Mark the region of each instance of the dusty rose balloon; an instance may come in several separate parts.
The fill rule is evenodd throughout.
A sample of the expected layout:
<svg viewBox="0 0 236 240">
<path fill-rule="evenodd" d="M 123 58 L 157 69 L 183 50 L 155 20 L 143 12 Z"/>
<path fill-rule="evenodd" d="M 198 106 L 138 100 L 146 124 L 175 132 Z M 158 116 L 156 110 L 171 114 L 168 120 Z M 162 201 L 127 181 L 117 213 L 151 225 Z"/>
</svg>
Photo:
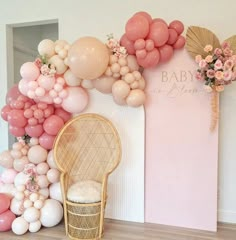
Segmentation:
<svg viewBox="0 0 236 240">
<path fill-rule="evenodd" d="M 151 15 L 146 12 L 142 11 L 135 13 L 134 16 L 139 15 L 140 15 L 146 18 L 150 25 L 152 23 L 152 19 Z"/>
<path fill-rule="evenodd" d="M 55 138 L 55 136 L 50 135 L 46 133 L 44 133 L 40 136 L 39 141 L 40 145 L 44 148 L 48 150 L 52 149 Z"/>
<path fill-rule="evenodd" d="M 99 78 L 94 80 L 93 83 L 94 83 L 94 87 L 99 91 L 103 93 L 108 94 L 112 92 L 112 86 L 116 80 L 112 77 L 103 76 Z"/>
<path fill-rule="evenodd" d="M 62 105 L 61 105 L 64 110 L 71 113 L 79 113 L 83 111 L 87 105 L 88 103 L 88 95 L 86 91 L 83 88 L 79 87 L 69 87 L 67 88 L 68 94 L 68 96 L 63 100 Z"/>
<path fill-rule="evenodd" d="M 12 109 L 9 105 L 5 105 L 1 110 L 1 116 L 6 122 L 7 120 L 7 118 L 9 113 Z"/>
<path fill-rule="evenodd" d="M 115 97 L 119 99 L 123 99 L 127 97 L 130 91 L 130 87 L 129 86 L 126 82 L 122 80 L 119 80 L 115 82 L 112 87 L 112 93 Z"/>
<path fill-rule="evenodd" d="M 9 210 L 5 211 L 4 213 L 0 214 L 0 232 L 8 231 L 11 230 L 12 222 L 15 220 L 16 216 Z"/>
<path fill-rule="evenodd" d="M 137 50 L 136 53 L 137 60 L 138 59 L 142 58 L 143 59 L 147 56 L 147 52 L 146 49 L 140 49 L 142 50 Z"/>
<path fill-rule="evenodd" d="M 17 174 L 17 172 L 13 169 L 7 169 L 2 173 L 1 177 L 2 181 L 3 182 L 7 184 L 9 184 L 14 183 L 14 179 Z M 1 203 L 1 199 L 0 201 Z"/>
<path fill-rule="evenodd" d="M 120 45 L 125 47 L 128 53 L 132 55 L 136 54 L 135 53 L 134 45 L 134 41 L 129 40 L 126 34 L 125 34 L 121 37 L 120 41 Z"/>
<path fill-rule="evenodd" d="M 25 79 L 21 79 L 19 82 L 18 86 L 19 90 L 23 95 L 27 96 L 27 93 L 29 89 L 28 82 L 29 84 L 29 81 Z"/>
<path fill-rule="evenodd" d="M 10 104 L 12 100 L 16 100 L 21 94 L 18 88 L 18 84 L 16 84 L 8 90 L 6 97 L 6 104 Z"/>
<path fill-rule="evenodd" d="M 47 150 L 41 146 L 39 145 L 34 145 L 36 146 L 32 146 L 29 150 L 28 153 L 28 157 L 29 161 L 35 164 L 38 164 L 45 161 L 47 158 Z"/>
<path fill-rule="evenodd" d="M 64 121 L 64 123 L 68 121 L 72 116 L 71 113 L 69 113 L 63 109 L 62 108 L 58 108 L 56 109 L 54 114 L 59 117 Z"/>
<path fill-rule="evenodd" d="M 132 107 L 138 107 L 144 104 L 145 100 L 145 94 L 142 90 L 138 89 L 134 89 L 136 90 L 131 90 L 131 91 L 129 95 L 126 99 L 127 105 L 131 106 Z"/>
<path fill-rule="evenodd" d="M 153 40 L 156 47 L 158 47 L 162 46 L 168 41 L 169 35 L 168 27 L 163 23 L 161 22 L 154 22 L 156 23 L 152 23 L 150 27 L 150 31 L 148 37 L 148 39 L 152 39 Z"/>
<path fill-rule="evenodd" d="M 11 107 L 15 109 L 23 109 L 25 104 L 24 103 L 23 101 L 17 100 L 13 100 L 11 104 Z"/>
<path fill-rule="evenodd" d="M 69 65 L 70 69 L 75 76 L 79 78 L 86 79 L 95 79 L 101 76 L 105 72 L 109 62 L 109 52 L 106 46 L 99 40 L 93 37 L 84 37 L 79 39 L 71 45 L 71 47 L 68 53 L 68 57 Z"/>
<path fill-rule="evenodd" d="M 4 151 L 0 153 L 0 165 L 5 168 L 12 168 L 13 166 L 13 160 L 14 160 L 10 153 L 10 151 L 6 150 L 8 151 Z"/>
<path fill-rule="evenodd" d="M 172 29 L 174 29 L 178 34 L 179 36 L 184 30 L 184 26 L 182 22 L 178 20 L 176 20 L 172 21 L 169 25 L 169 28 Z"/>
<path fill-rule="evenodd" d="M 36 80 L 39 76 L 40 75 L 40 71 L 38 67 L 37 67 L 35 63 L 31 62 L 27 62 L 23 64 L 20 69 L 20 74 L 22 78 L 28 80 L 28 81 L 32 81 Z"/>
<path fill-rule="evenodd" d="M 130 18 L 126 24 L 125 28 L 126 36 L 127 36 L 129 40 L 134 41 L 141 38 L 145 39 L 149 32 L 149 23 L 146 17 L 145 17 L 141 15 L 135 15 L 131 18 Z"/>
<path fill-rule="evenodd" d="M 138 64 L 144 68 L 149 68 L 154 67 L 159 63 L 160 59 L 160 54 L 159 52 L 155 47 L 152 51 L 148 52 L 146 57 L 145 58 L 141 58 L 137 59 Z"/>
<path fill-rule="evenodd" d="M 173 46 L 174 49 L 179 49 L 184 47 L 186 41 L 184 37 L 183 36 L 179 36 L 177 40 Z"/>
<path fill-rule="evenodd" d="M 20 172 L 24 170 L 25 165 L 29 163 L 28 157 L 24 156 L 23 157 L 19 159 L 15 159 L 13 163 L 13 166 L 16 171 Z"/>
<path fill-rule="evenodd" d="M 17 127 L 9 125 L 9 131 L 13 136 L 18 137 L 23 137 L 21 136 L 25 135 L 25 128 L 19 127 Z"/>
<path fill-rule="evenodd" d="M 140 50 L 145 48 L 145 40 L 143 39 L 137 39 L 134 44 L 135 51 L 136 50 Z"/>
<path fill-rule="evenodd" d="M 7 195 L 3 193 L 0 193 L 0 214 L 1 214 L 7 210 L 10 206 L 10 197 Z"/>
<path fill-rule="evenodd" d="M 37 81 L 38 81 L 39 86 L 44 88 L 44 89 L 48 91 L 52 89 L 55 83 L 55 78 L 51 76 L 48 76 L 40 75 Z"/>
<path fill-rule="evenodd" d="M 163 46 L 159 48 L 160 54 L 160 61 L 164 63 L 164 62 L 168 62 L 172 57 L 174 52 L 173 47 L 170 47 L 172 46 L 166 44 L 166 45 Z"/>
<path fill-rule="evenodd" d="M 175 43 L 177 41 L 178 37 L 178 36 L 177 32 L 173 29 L 168 29 L 169 33 L 169 37 L 167 43 L 167 44 L 171 45 Z"/>
<path fill-rule="evenodd" d="M 38 124 L 33 126 L 31 125 L 27 125 L 25 128 L 25 132 L 31 137 L 38 137 L 42 135 L 44 131 L 43 128 L 44 127 L 40 124 Z"/>
<path fill-rule="evenodd" d="M 168 28 L 168 26 L 165 20 L 164 20 L 160 18 L 154 18 L 152 22 L 153 23 L 161 22 L 164 23 Z"/>
<path fill-rule="evenodd" d="M 61 128 L 63 127 L 64 123 L 64 122 L 60 117 L 56 115 L 53 115 L 51 116 L 44 121 L 43 128 L 47 134 L 48 133 L 50 135 L 56 135 Z"/>
<path fill-rule="evenodd" d="M 27 123 L 27 121 L 25 117 L 24 116 L 24 111 L 22 110 L 13 109 L 12 111 L 8 113 L 8 117 L 7 119 L 10 125 L 17 127 L 24 127 Z"/>
</svg>

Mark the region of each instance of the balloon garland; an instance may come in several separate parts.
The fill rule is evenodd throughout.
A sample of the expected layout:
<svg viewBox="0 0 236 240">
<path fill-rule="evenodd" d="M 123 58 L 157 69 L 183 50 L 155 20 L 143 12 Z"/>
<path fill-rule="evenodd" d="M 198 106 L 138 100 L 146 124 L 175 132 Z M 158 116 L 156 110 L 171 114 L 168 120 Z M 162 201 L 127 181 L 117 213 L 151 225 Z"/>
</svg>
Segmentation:
<svg viewBox="0 0 236 240">
<path fill-rule="evenodd" d="M 153 19 L 147 12 L 139 12 L 129 19 L 125 27 L 125 33 L 118 42 L 110 33 L 106 44 L 93 37 L 83 37 L 71 44 L 64 40 L 53 41 L 48 39 L 42 40 L 38 46 L 39 57 L 33 62 L 25 62 L 20 69 L 21 80 L 8 91 L 6 98 L 6 104 L 1 111 L 2 118 L 9 123 L 9 132 L 19 140 L 12 145 L 12 149 L 0 153 L 0 165 L 5 168 L 0 178 L 0 231 L 12 230 L 16 235 L 22 235 L 28 231 L 33 232 L 39 231 L 41 226 L 50 227 L 57 225 L 63 217 L 62 198 L 59 180 L 60 174 L 53 160 L 53 142 L 58 132 L 73 115 L 83 112 L 88 105 L 90 89 L 95 89 L 104 94 L 111 94 L 116 104 L 132 107 L 138 107 L 143 105 L 145 101 L 145 80 L 142 74 L 143 69 L 153 67 L 170 60 L 175 50 L 184 47 L 185 39 L 181 35 L 184 29 L 183 24 L 179 21 L 174 21 L 168 25 L 163 19 Z"/>
</svg>

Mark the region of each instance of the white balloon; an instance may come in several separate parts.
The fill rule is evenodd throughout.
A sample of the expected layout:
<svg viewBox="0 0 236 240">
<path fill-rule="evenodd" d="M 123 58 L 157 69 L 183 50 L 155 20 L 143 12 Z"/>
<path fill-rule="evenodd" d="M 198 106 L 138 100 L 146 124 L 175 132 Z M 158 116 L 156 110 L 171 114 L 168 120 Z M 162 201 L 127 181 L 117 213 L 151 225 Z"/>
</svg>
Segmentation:
<svg viewBox="0 0 236 240">
<path fill-rule="evenodd" d="M 83 81 L 82 79 L 81 85 L 83 88 L 88 89 L 93 89 L 94 88 L 93 81 L 94 80 L 90 80 L 84 79 Z"/>
<path fill-rule="evenodd" d="M 50 197 L 49 196 L 49 189 L 47 188 L 43 188 L 38 191 L 38 192 L 46 198 Z M 39 199 L 40 199 L 40 198 L 39 197 Z"/>
<path fill-rule="evenodd" d="M 60 179 L 60 172 L 56 169 L 50 169 L 47 173 L 47 178 L 50 183 L 55 183 L 59 181 Z"/>
<path fill-rule="evenodd" d="M 47 188 L 50 183 L 49 182 L 47 177 L 45 176 L 47 175 L 41 175 L 37 176 L 37 183 L 38 185 L 41 189 L 46 188 Z"/>
<path fill-rule="evenodd" d="M 43 56 L 45 55 L 49 58 L 53 56 L 54 54 L 55 56 L 55 50 L 54 52 L 55 44 L 52 40 L 46 39 L 45 39 L 41 41 L 38 46 L 38 50 L 39 54 Z"/>
<path fill-rule="evenodd" d="M 68 86 L 73 86 L 71 87 L 76 86 L 80 86 L 82 79 L 78 78 L 72 73 L 70 69 L 68 69 L 64 74 L 64 78 Z"/>
<path fill-rule="evenodd" d="M 53 199 L 47 199 L 44 204 L 43 208 L 41 209 L 41 213 L 40 220 L 43 226 L 48 227 L 52 227 L 58 224 L 62 220 L 63 214 L 63 209 L 61 204 L 57 201 Z"/>
<path fill-rule="evenodd" d="M 22 217 L 19 217 L 15 219 L 12 224 L 12 231 L 17 235 L 21 235 L 25 234 L 28 230 L 29 229 L 29 225 L 27 221 Z"/>
<path fill-rule="evenodd" d="M 50 168 L 54 168 L 58 169 L 58 168 L 54 160 L 53 155 L 53 150 L 51 150 L 48 154 L 47 158 L 47 162 L 50 167 Z"/>
<path fill-rule="evenodd" d="M 32 222 L 29 224 L 29 231 L 32 233 L 34 233 L 39 231 L 41 227 L 41 223 L 38 219 L 38 221 Z"/>
<path fill-rule="evenodd" d="M 51 199 L 54 199 L 61 202 L 62 203 L 63 203 L 63 199 L 62 194 L 60 182 L 55 183 L 51 184 L 49 188 L 50 196 Z"/>
<path fill-rule="evenodd" d="M 10 196 L 10 197 L 14 197 L 15 194 L 17 190 L 16 189 L 14 185 L 15 184 L 4 184 L 0 185 L 0 193 L 4 193 Z"/>
<path fill-rule="evenodd" d="M 23 207 L 23 201 L 19 201 L 14 198 L 13 198 L 11 202 L 10 209 L 15 215 L 22 215 L 24 210 Z"/>
<path fill-rule="evenodd" d="M 25 220 L 30 223 L 33 222 L 37 221 L 39 219 L 40 215 L 40 211 L 34 207 L 30 207 L 28 208 L 24 211 L 24 215 L 23 215 Z"/>
<path fill-rule="evenodd" d="M 41 209 L 43 207 L 44 201 L 39 199 L 40 200 L 35 201 L 34 203 L 34 207 L 37 209 Z"/>
<path fill-rule="evenodd" d="M 21 172 L 17 174 L 14 180 L 14 184 L 16 187 L 20 185 L 25 185 L 28 180 L 28 175 L 27 175 L 22 172 Z"/>
<path fill-rule="evenodd" d="M 28 153 L 28 157 L 29 161 L 35 164 L 38 164 L 45 161 L 47 158 L 47 150 L 42 147 L 39 145 L 34 145 L 36 146 L 32 146 L 29 150 Z"/>
</svg>

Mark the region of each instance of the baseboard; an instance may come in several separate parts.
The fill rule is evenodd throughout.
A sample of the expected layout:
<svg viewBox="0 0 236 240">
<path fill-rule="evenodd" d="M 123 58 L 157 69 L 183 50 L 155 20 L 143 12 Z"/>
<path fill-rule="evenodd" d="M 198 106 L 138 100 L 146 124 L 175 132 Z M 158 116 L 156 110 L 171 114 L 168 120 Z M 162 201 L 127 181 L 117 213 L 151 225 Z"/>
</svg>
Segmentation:
<svg viewBox="0 0 236 240">
<path fill-rule="evenodd" d="M 219 222 L 232 223 L 236 223 L 236 212 L 231 211 L 219 210 L 218 211 L 218 220 Z"/>
</svg>

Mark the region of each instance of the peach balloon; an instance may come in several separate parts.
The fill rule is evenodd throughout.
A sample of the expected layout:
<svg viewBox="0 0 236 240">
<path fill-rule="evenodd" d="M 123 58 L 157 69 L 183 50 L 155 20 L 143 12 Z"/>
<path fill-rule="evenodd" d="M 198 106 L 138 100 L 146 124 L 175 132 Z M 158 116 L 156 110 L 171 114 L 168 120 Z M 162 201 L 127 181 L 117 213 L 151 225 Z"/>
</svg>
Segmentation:
<svg viewBox="0 0 236 240">
<path fill-rule="evenodd" d="M 128 55 L 127 58 L 128 66 L 131 72 L 134 71 L 140 70 L 139 69 L 139 65 L 138 65 L 136 57 L 132 55 Z"/>
<path fill-rule="evenodd" d="M 55 55 L 49 59 L 49 63 L 54 65 L 56 68 L 56 73 L 59 74 L 64 74 L 62 73 L 66 72 L 67 68 L 68 68 L 64 63 L 64 61 L 57 55 Z"/>
<path fill-rule="evenodd" d="M 127 97 L 130 91 L 130 87 L 129 86 L 126 82 L 122 80 L 119 80 L 115 82 L 112 87 L 112 93 L 115 97 L 119 99 L 123 99 Z"/>
<path fill-rule="evenodd" d="M 35 164 L 38 164 L 45 161 L 47 158 L 47 150 L 42 147 L 39 145 L 34 145 L 36 146 L 32 146 L 29 150 L 28 153 L 28 157 L 29 161 Z"/>
<path fill-rule="evenodd" d="M 112 92 L 112 86 L 116 80 L 112 77 L 103 76 L 97 79 L 93 80 L 94 86 L 97 90 L 103 93 L 108 94 Z"/>
<path fill-rule="evenodd" d="M 38 176 L 37 177 L 37 182 L 38 184 L 41 189 L 43 188 L 47 188 L 49 184 L 49 182 L 46 176 L 47 175 L 40 175 Z"/>
<path fill-rule="evenodd" d="M 56 164 L 54 160 L 53 154 L 53 150 L 51 150 L 48 154 L 47 158 L 47 162 L 50 167 L 50 168 L 54 168 L 58 169 Z"/>
<path fill-rule="evenodd" d="M 93 37 L 84 37 L 79 39 L 71 45 L 71 47 L 68 53 L 68 60 L 69 66 L 72 72 L 76 77 L 84 79 L 95 79 L 101 76 L 105 72 L 109 62 L 109 52 L 106 46 L 99 40 Z"/>
<path fill-rule="evenodd" d="M 47 163 L 45 162 L 41 162 L 43 163 L 39 163 L 36 168 L 36 170 L 39 175 L 43 175 L 47 173 L 49 169 L 49 167 Z"/>
<path fill-rule="evenodd" d="M 81 84 L 82 79 L 78 78 L 74 75 L 70 69 L 68 69 L 64 74 L 64 78 L 68 86 L 73 86 L 71 87 L 78 86 Z"/>
<path fill-rule="evenodd" d="M 5 168 L 12 168 L 13 166 L 13 160 L 14 160 L 10 153 L 10 151 L 6 150 L 8 151 L 2 151 L 4 152 L 0 153 L 0 166 L 4 167 Z"/>
<path fill-rule="evenodd" d="M 138 107 L 144 104 L 145 100 L 145 94 L 142 90 L 138 89 L 137 89 L 130 91 L 130 93 L 129 95 L 126 99 L 127 105 L 131 106 L 132 107 Z"/>
<path fill-rule="evenodd" d="M 43 56 L 46 55 L 48 57 L 53 57 L 51 56 L 55 55 L 55 50 L 54 52 L 55 44 L 52 40 L 48 39 L 45 39 L 41 41 L 38 46 L 38 50 L 39 54 Z"/>
<path fill-rule="evenodd" d="M 16 171 L 20 172 L 24 170 L 24 166 L 29 163 L 28 157 L 24 156 L 23 157 L 19 159 L 15 159 L 13 163 L 13 166 Z"/>
</svg>

